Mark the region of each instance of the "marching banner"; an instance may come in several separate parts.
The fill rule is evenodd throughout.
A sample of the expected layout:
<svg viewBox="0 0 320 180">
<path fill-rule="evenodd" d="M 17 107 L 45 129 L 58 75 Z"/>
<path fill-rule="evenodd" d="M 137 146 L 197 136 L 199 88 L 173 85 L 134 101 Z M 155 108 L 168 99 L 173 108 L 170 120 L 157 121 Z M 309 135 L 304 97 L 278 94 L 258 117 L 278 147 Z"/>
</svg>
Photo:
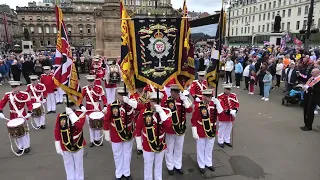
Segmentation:
<svg viewBox="0 0 320 180">
<path fill-rule="evenodd" d="M 134 19 L 134 27 L 132 39 L 133 44 L 132 44 L 134 56 L 134 63 L 136 78 L 144 82 L 152 85 L 156 88 L 161 89 L 173 78 L 177 78 L 177 75 L 180 74 L 181 68 L 181 64 L 183 41 L 183 33 L 184 27 L 181 21 L 181 18 L 158 18 L 154 19 L 150 18 Z"/>
</svg>

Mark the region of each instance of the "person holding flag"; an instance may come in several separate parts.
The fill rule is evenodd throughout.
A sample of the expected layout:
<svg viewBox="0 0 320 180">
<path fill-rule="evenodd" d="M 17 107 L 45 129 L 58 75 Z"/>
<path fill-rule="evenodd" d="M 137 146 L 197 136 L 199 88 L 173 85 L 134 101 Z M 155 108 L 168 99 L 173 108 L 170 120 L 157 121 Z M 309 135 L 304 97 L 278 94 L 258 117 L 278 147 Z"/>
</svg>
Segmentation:
<svg viewBox="0 0 320 180">
<path fill-rule="evenodd" d="M 45 72 L 45 73 L 41 75 L 40 82 L 41 83 L 45 85 L 46 89 L 45 93 L 47 96 L 47 114 L 54 113 L 56 113 L 56 104 L 55 91 L 57 91 L 56 86 L 54 82 L 54 76 L 51 72 L 51 67 L 49 66 L 44 66 L 43 68 Z"/>
</svg>

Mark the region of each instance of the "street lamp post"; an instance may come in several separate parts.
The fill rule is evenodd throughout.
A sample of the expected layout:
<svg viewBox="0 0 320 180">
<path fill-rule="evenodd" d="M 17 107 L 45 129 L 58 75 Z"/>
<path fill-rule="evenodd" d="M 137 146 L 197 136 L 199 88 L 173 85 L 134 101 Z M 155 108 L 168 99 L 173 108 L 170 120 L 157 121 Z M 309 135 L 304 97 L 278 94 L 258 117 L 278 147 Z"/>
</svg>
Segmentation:
<svg viewBox="0 0 320 180">
<path fill-rule="evenodd" d="M 304 48 L 305 52 L 308 52 L 309 44 L 310 44 L 310 40 L 311 28 L 313 15 L 314 5 L 314 0 L 311 0 L 310 2 L 310 6 L 309 11 L 307 25 L 307 30 L 305 36 Z"/>
</svg>

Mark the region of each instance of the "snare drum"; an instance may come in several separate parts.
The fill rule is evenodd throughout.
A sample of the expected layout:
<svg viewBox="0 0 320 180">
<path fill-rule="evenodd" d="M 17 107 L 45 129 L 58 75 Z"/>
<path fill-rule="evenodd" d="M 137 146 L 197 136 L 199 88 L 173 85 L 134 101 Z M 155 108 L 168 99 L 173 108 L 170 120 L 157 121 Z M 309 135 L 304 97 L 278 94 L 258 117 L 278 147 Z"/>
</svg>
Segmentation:
<svg viewBox="0 0 320 180">
<path fill-rule="evenodd" d="M 44 113 L 44 111 L 43 107 L 41 103 L 33 103 L 32 106 L 33 104 L 32 117 L 37 118 L 41 117 Z"/>
<path fill-rule="evenodd" d="M 7 124 L 8 131 L 11 137 L 14 138 L 19 138 L 25 136 L 27 132 L 27 127 L 25 119 L 21 118 L 15 118 L 17 119 L 10 120 Z"/>
<path fill-rule="evenodd" d="M 103 127 L 103 122 L 104 114 L 101 112 L 92 112 L 89 116 L 89 125 L 91 129 L 97 130 L 101 130 Z"/>
</svg>

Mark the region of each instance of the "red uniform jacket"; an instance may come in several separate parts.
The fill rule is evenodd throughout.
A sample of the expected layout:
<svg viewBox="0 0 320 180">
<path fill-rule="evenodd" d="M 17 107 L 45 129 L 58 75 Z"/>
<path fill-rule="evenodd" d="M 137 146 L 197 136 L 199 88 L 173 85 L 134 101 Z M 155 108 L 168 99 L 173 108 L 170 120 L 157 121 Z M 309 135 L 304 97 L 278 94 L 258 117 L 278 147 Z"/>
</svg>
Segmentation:
<svg viewBox="0 0 320 180">
<path fill-rule="evenodd" d="M 49 75 L 45 74 L 42 74 L 40 79 L 40 83 L 44 84 L 46 88 L 45 94 L 52 93 L 54 93 L 54 90 L 56 87 L 53 80 L 54 75 L 50 73 Z"/>
<path fill-rule="evenodd" d="M 95 111 L 101 111 L 100 102 L 102 100 L 104 105 L 108 104 L 107 103 L 107 100 L 105 96 L 104 90 L 103 90 L 102 86 L 96 85 L 92 86 L 94 87 L 87 86 L 83 87 L 82 90 L 82 94 L 83 100 L 85 97 L 86 103 L 86 109 L 88 110 L 87 115 Z M 91 102 L 90 96 L 91 94 L 92 100 Z M 97 109 L 95 109 L 95 106 L 96 106 Z M 94 105 L 95 103 L 96 105 Z"/>
<path fill-rule="evenodd" d="M 26 116 L 27 114 L 25 108 L 26 105 L 28 109 L 28 111 L 32 111 L 32 106 L 31 99 L 28 93 L 23 91 L 20 91 L 16 93 L 10 92 L 5 93 L 4 97 L 3 98 L 0 102 L 0 111 L 3 111 L 3 109 L 6 105 L 9 100 L 10 118 L 11 120 L 22 116 Z M 19 111 L 17 114 L 16 110 L 12 104 L 15 104 L 17 109 Z M 12 101 L 11 99 L 10 97 L 12 97 Z"/>
<path fill-rule="evenodd" d="M 151 84 L 150 86 L 149 84 L 145 86 L 143 90 L 145 91 L 143 92 L 150 92 L 148 93 L 152 92 L 156 92 L 156 88 L 154 88 Z M 168 97 L 164 89 L 158 91 L 164 95 L 162 99 L 162 102 L 164 102 Z"/>
<path fill-rule="evenodd" d="M 70 136 L 70 140 L 72 137 L 73 141 L 73 142 L 77 142 L 82 134 L 83 136 L 83 128 L 85 121 L 85 115 L 82 115 L 83 112 L 76 110 L 75 113 L 79 118 L 79 119 L 74 125 L 70 125 L 70 132 L 72 132 L 72 134 Z M 67 151 L 66 147 L 62 141 L 62 137 L 60 129 L 61 129 L 60 114 L 58 114 L 54 130 L 54 135 L 55 141 L 60 141 L 60 144 L 63 151 Z M 85 139 L 83 139 L 82 146 L 83 148 L 86 144 L 86 143 Z M 64 112 L 63 114 L 65 114 Z"/>
<path fill-rule="evenodd" d="M 216 119 L 214 119 L 215 106 L 213 102 L 212 101 L 208 104 L 204 106 L 206 106 L 206 110 L 200 109 L 200 104 L 204 103 L 202 102 L 195 102 L 194 112 L 193 112 L 191 120 L 191 123 L 193 127 L 197 127 L 197 132 L 199 137 L 201 138 L 205 138 L 207 137 L 204 129 L 203 122 L 203 118 L 202 116 L 207 114 L 209 116 L 210 120 L 210 125 L 213 130 L 214 134 L 215 133 L 216 127 Z"/>
<path fill-rule="evenodd" d="M 198 97 L 201 99 L 202 97 L 202 92 L 200 91 L 207 89 L 207 84 L 206 80 L 205 80 L 201 82 L 198 80 L 194 80 L 191 85 L 190 89 L 190 93 L 192 96 L 193 97 L 197 96 Z"/>
<path fill-rule="evenodd" d="M 221 121 L 233 121 L 236 119 L 231 115 L 226 113 L 226 111 L 230 110 L 234 110 L 238 108 L 239 108 L 239 103 L 236 94 L 232 93 L 229 94 L 231 95 L 227 95 L 223 93 L 222 93 L 218 95 L 218 98 L 222 107 L 224 111 L 218 116 L 220 122 Z"/>
<path fill-rule="evenodd" d="M 139 99 L 141 98 L 139 97 L 144 98 L 146 97 L 141 97 L 141 95 L 137 92 L 133 93 L 135 94 L 130 95 L 130 99 L 135 99 L 138 103 L 137 107 L 134 111 L 134 119 L 135 123 L 141 110 L 146 108 L 148 103 L 144 103 L 144 101 L 143 103 L 144 99 Z"/>
<path fill-rule="evenodd" d="M 148 120 L 150 120 L 152 124 L 152 128 L 154 129 L 154 138 L 156 142 L 157 132 L 157 121 L 161 121 L 159 116 L 158 113 L 153 112 L 153 116 L 151 117 L 145 117 L 146 115 L 145 111 L 150 109 L 142 109 L 144 110 L 140 111 L 137 121 L 135 132 L 135 136 L 139 137 L 142 136 L 142 142 L 143 150 L 149 152 L 155 152 L 155 151 L 151 146 L 149 142 L 149 140 L 147 136 L 147 130 L 146 126 L 145 119 L 152 118 Z M 171 118 L 168 118 L 166 121 L 161 124 L 159 124 L 160 133 L 159 134 L 159 140 L 160 144 L 164 144 L 164 146 L 162 150 L 166 149 L 165 138 L 165 128 L 170 128 L 172 124 Z"/>
<path fill-rule="evenodd" d="M 109 103 L 107 110 L 107 114 L 105 115 L 104 126 L 104 130 L 110 130 L 110 135 L 111 141 L 115 143 L 127 141 L 132 139 L 134 130 L 133 127 L 134 113 L 134 109 L 129 105 L 125 105 L 120 102 L 121 101 L 116 101 L 110 104 Z M 128 133 L 128 132 L 132 135 L 127 139 L 124 137 L 129 134 Z M 115 123 L 119 123 L 119 127 L 123 127 L 122 128 L 117 130 L 117 124 Z M 127 120 L 126 117 L 125 112 L 127 112 Z M 127 125 L 127 132 L 126 129 L 126 123 Z M 115 121 L 118 120 L 117 122 Z M 125 134 L 120 134 L 123 133 Z"/>
<path fill-rule="evenodd" d="M 28 92 L 31 98 L 31 103 L 36 103 L 36 102 L 40 103 L 43 99 L 43 97 L 46 98 L 47 96 L 46 92 L 46 88 L 44 84 L 40 83 L 38 83 L 34 85 L 32 84 L 28 84 L 27 87 L 26 92 Z"/>
<path fill-rule="evenodd" d="M 172 113 L 172 117 L 171 118 L 173 122 L 174 115 L 175 116 L 179 117 L 177 119 L 180 125 L 186 123 L 186 113 L 191 113 L 193 110 L 191 105 L 188 109 L 183 106 L 182 108 L 181 103 L 182 102 L 180 98 L 173 100 L 170 96 L 166 101 L 165 103 L 165 107 L 170 109 Z M 174 124 L 171 124 L 173 125 L 169 128 L 167 128 L 165 129 L 166 133 L 171 134 L 176 134 L 176 127 L 174 127 Z M 175 103 L 176 104 L 171 103 L 174 101 Z M 184 135 L 184 130 L 183 133 Z M 175 130 L 174 129 L 175 128 Z"/>
<path fill-rule="evenodd" d="M 95 75 L 96 75 L 96 78 L 94 84 L 97 85 L 101 86 L 103 79 L 105 75 L 104 73 L 104 69 L 101 67 L 96 70 L 91 70 L 90 74 Z"/>
<path fill-rule="evenodd" d="M 173 78 L 164 86 L 169 87 L 170 87 L 171 84 L 176 84 L 176 82 L 175 78 Z"/>
</svg>

